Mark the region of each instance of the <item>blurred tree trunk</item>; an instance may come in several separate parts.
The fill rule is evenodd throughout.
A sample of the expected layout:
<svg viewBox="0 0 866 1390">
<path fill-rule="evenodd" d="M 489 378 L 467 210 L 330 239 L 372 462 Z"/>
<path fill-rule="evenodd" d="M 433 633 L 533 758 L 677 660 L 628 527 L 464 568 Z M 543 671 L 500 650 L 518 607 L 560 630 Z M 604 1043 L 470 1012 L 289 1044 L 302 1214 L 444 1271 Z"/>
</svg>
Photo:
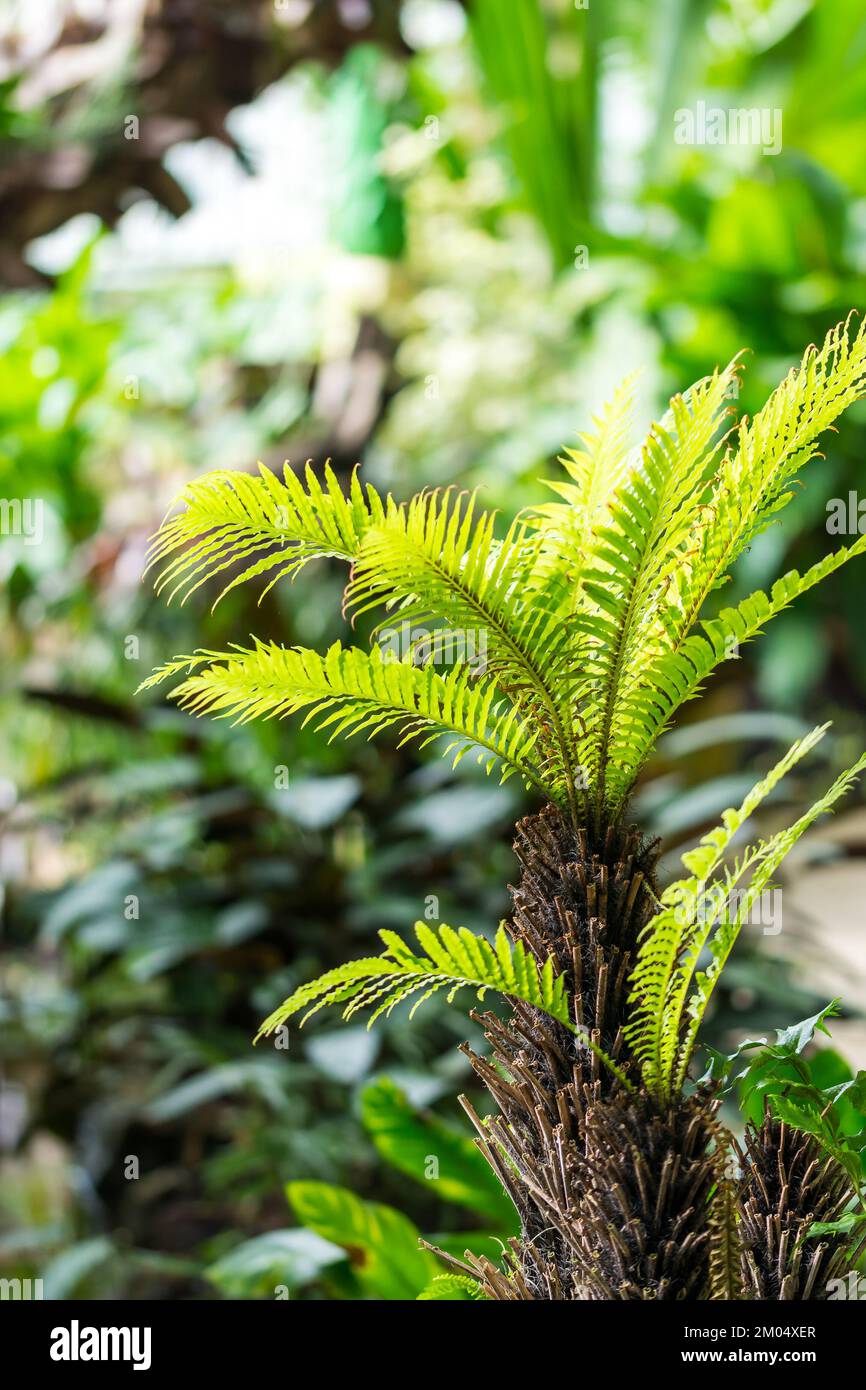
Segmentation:
<svg viewBox="0 0 866 1390">
<path fill-rule="evenodd" d="M 69 9 L 53 31 L 45 27 L 35 41 L 25 19 L 20 32 L 5 34 L 1 64 L 14 88 L 4 97 L 0 170 L 0 282 L 14 287 L 37 283 L 42 278 L 24 259 L 25 245 L 83 212 L 94 213 L 110 227 L 137 196 L 151 196 L 175 217 L 188 210 L 187 196 L 162 163 L 167 150 L 180 141 L 217 138 L 244 158 L 225 126 L 230 110 L 246 103 L 302 60 L 335 67 L 355 45 L 372 41 L 396 53 L 407 52 L 400 33 L 400 5 L 392 0 L 170 0 L 103 0 L 103 16 L 86 23 Z"/>
</svg>

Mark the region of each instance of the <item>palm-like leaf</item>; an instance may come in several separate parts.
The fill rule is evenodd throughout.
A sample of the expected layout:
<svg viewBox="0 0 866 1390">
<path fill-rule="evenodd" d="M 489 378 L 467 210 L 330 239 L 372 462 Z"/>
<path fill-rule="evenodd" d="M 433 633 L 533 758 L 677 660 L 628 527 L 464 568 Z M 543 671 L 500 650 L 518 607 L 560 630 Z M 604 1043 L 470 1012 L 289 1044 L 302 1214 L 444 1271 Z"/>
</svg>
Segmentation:
<svg viewBox="0 0 866 1390">
<path fill-rule="evenodd" d="M 753 875 L 747 888 L 738 901 L 736 912 L 729 917 L 722 915 L 715 932 L 706 944 L 711 959 L 706 969 L 697 973 L 687 1007 L 687 1022 L 677 1053 L 674 1086 L 678 1089 L 683 1085 L 694 1050 L 698 1032 L 711 996 L 744 923 L 748 921 L 753 904 L 758 900 L 784 859 L 801 837 L 820 816 L 831 811 L 836 802 L 847 793 L 866 766 L 866 753 L 838 777 L 829 789 L 790 826 L 758 845 L 742 856 L 732 872 L 726 873 L 719 899 L 726 902 L 733 884 L 743 877 L 745 860 Z"/>
<path fill-rule="evenodd" d="M 566 641 L 558 615 L 540 600 L 528 605 L 523 598 L 538 557 L 540 537 L 519 523 L 513 524 L 503 542 L 495 540 L 495 514 L 476 511 L 475 497 L 461 497 L 450 490 L 443 493 L 422 493 L 405 508 L 395 509 L 367 532 L 346 591 L 346 608 L 361 612 L 379 603 L 398 603 L 403 621 L 409 623 L 441 619 L 451 628 L 484 636 L 486 669 L 526 717 L 536 720 L 546 763 L 566 797 L 574 799 L 575 750 L 564 686 L 551 678 Z"/>
<path fill-rule="evenodd" d="M 866 390 L 866 327 L 853 334 L 849 322 L 831 330 L 821 348 L 812 347 L 751 423 L 745 420 L 725 446 L 719 428 L 737 367 L 733 363 L 675 400 L 639 450 L 628 453 L 631 388 L 624 386 L 563 463 L 569 478 L 551 483 L 559 498 L 524 515 L 497 540 L 494 515 L 452 492 L 422 494 L 403 507 L 362 486 L 356 474 L 345 497 L 329 467 L 321 484 L 308 466 L 303 484 L 287 466 L 281 481 L 263 467 L 259 477 L 218 472 L 191 483 L 184 494 L 185 509 L 165 523 L 152 545 L 150 563 L 162 566 L 157 587 L 190 594 L 209 578 L 235 570 L 221 592 L 259 575 L 273 584 L 318 556 L 337 556 L 353 565 L 345 602 L 356 613 L 373 606 L 396 607 L 406 622 L 423 618 L 483 634 L 490 680 L 480 687 L 494 709 L 493 682 L 511 710 L 495 714 L 534 731 L 532 768 L 523 757 L 518 769 L 537 787 L 569 810 L 576 825 L 592 817 L 597 830 L 621 817 L 631 788 L 655 742 L 681 703 L 695 694 L 716 665 L 753 636 L 792 600 L 866 548 L 866 536 L 819 562 L 801 576 L 794 570 L 771 589 L 701 622 L 704 603 L 748 544 L 790 499 L 793 479 L 815 452 L 818 435 Z M 306 707 L 281 694 L 259 658 L 248 655 L 268 687 L 243 699 L 244 716 Z M 222 710 L 232 705 L 226 680 L 241 673 L 235 663 L 225 673 L 202 673 L 184 694 L 214 693 Z M 469 697 L 462 670 L 454 689 Z M 438 718 L 415 704 L 410 713 Z"/>
<path fill-rule="evenodd" d="M 724 581 L 734 561 L 792 497 L 791 486 L 799 472 L 817 453 L 817 439 L 852 403 L 863 396 L 866 385 L 866 319 L 852 338 L 848 321 L 831 330 L 820 348 L 809 347 L 799 367 L 791 371 L 752 422 L 742 421 L 738 429 L 737 446 L 726 452 L 710 494 L 708 520 L 700 549 L 687 565 L 678 569 L 677 618 L 669 634 L 676 644 L 689 632 L 711 590 Z"/>
<path fill-rule="evenodd" d="M 723 609 L 718 617 L 701 623 L 703 633 L 690 635 L 675 649 L 651 662 L 644 679 L 625 696 L 612 755 L 608 786 L 612 806 L 621 805 L 648 755 L 680 705 L 699 694 L 704 681 L 720 663 L 737 655 L 740 647 L 760 633 L 767 623 L 800 596 L 854 557 L 866 551 L 866 535 L 846 547 L 841 547 L 814 564 L 802 575 L 792 569 L 772 586 L 769 597 L 759 589 L 735 607 Z"/>
<path fill-rule="evenodd" d="M 619 704 L 663 636 L 665 596 L 681 554 L 693 541 L 712 450 L 733 373 L 732 367 L 693 388 L 687 398 L 675 397 L 668 419 L 653 428 L 643 448 L 640 463 L 620 485 L 608 506 L 610 521 L 596 528 L 589 563 L 582 574 L 580 604 L 571 621 L 573 638 L 568 661 L 584 674 L 573 696 L 582 716 L 581 765 L 595 784 L 599 808 L 603 804 L 610 750 Z"/>
<path fill-rule="evenodd" d="M 635 668 L 636 679 L 613 696 L 621 706 L 621 718 L 608 747 L 612 767 L 622 769 L 610 809 L 615 814 L 671 710 L 669 682 L 672 668 L 677 682 L 684 673 L 678 662 L 709 594 L 726 579 L 735 560 L 793 496 L 791 486 L 799 472 L 816 453 L 818 436 L 866 391 L 866 321 L 852 337 L 849 321 L 831 330 L 820 349 L 811 346 L 799 367 L 790 373 L 752 422 L 741 422 L 734 446 L 727 449 L 702 501 L 701 514 L 690 543 L 670 553 L 665 596 L 658 610 L 662 621 L 661 652 L 644 651 L 644 661 Z M 722 615 L 715 622 L 716 649 L 726 655 L 739 636 Z M 783 602 L 764 609 L 760 627 L 796 595 L 792 584 Z M 805 589 L 838 566 L 831 562 L 825 571 L 815 566 L 803 579 Z M 860 551 L 854 545 L 840 557 L 838 564 Z M 654 711 L 658 700 L 664 712 L 661 725 Z"/>
<path fill-rule="evenodd" d="M 593 430 L 580 436 L 580 449 L 566 449 L 559 461 L 571 481 L 552 479 L 544 482 L 561 500 L 540 505 L 529 512 L 529 520 L 541 533 L 541 545 L 530 585 L 542 595 L 554 594 L 562 611 L 569 615 L 574 612 L 580 598 L 582 577 L 590 556 L 593 537 L 597 527 L 611 522 L 609 507 L 618 487 L 623 481 L 631 459 L 629 440 L 633 417 L 634 375 L 624 381 L 593 420 Z"/>
</svg>

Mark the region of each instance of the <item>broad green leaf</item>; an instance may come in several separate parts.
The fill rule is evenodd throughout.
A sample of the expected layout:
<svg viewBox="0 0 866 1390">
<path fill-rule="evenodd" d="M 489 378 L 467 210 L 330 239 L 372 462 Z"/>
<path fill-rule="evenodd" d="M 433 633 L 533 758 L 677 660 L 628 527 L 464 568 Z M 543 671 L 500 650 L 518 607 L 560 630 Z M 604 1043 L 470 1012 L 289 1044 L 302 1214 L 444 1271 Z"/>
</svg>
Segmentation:
<svg viewBox="0 0 866 1390">
<path fill-rule="evenodd" d="M 286 1190 L 291 1207 L 300 1222 L 325 1240 L 347 1251 L 352 1270 L 365 1294 L 380 1299 L 415 1299 L 439 1271 L 435 1257 L 419 1246 L 419 1231 L 405 1215 L 386 1205 L 363 1201 L 345 1188 L 320 1182 L 300 1181 L 289 1183 Z"/>
<path fill-rule="evenodd" d="M 362 1120 L 378 1151 L 388 1162 L 427 1188 L 430 1194 L 466 1207 L 489 1220 L 505 1234 L 517 1233 L 517 1218 L 515 1210 L 474 1141 L 430 1112 L 418 1113 L 393 1083 L 384 1078 L 367 1086 L 362 1095 Z"/>
</svg>

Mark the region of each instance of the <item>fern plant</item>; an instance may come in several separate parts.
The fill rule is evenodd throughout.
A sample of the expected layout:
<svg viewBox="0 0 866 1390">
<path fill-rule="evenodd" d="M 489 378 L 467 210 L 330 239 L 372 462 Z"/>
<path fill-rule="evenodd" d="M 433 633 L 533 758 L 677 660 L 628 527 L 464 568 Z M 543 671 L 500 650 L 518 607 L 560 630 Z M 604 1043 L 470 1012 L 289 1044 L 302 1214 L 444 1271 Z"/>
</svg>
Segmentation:
<svg viewBox="0 0 866 1390">
<path fill-rule="evenodd" d="M 423 746 L 437 739 L 455 764 L 468 752 L 502 780 L 515 775 L 545 804 L 517 826 L 515 848 L 522 867 L 511 920 L 491 940 L 462 929 L 416 924 L 417 946 L 383 931 L 384 955 L 349 963 L 300 988 L 262 1026 L 265 1033 L 332 1003 L 378 1015 L 410 1000 L 414 1008 L 441 989 L 505 995 L 508 1014 L 481 1013 L 491 1053 L 469 1059 L 498 1106 L 495 1116 L 476 1123 L 479 1145 L 518 1210 L 521 1233 L 501 1263 L 467 1253 L 458 1274 L 493 1299 L 661 1298 L 775 1296 L 783 1286 L 745 1278 L 755 1223 L 718 1116 L 718 1082 L 690 1080 L 701 1020 L 742 925 L 786 855 L 816 817 L 832 808 L 866 764 L 865 755 L 789 828 L 742 848 L 739 834 L 754 811 L 825 732 L 820 728 L 799 742 L 683 861 L 687 876 L 661 891 L 656 876 L 659 848 L 628 822 L 628 799 L 659 736 L 714 671 L 799 596 L 866 548 L 866 537 L 712 615 L 707 607 L 743 552 L 788 502 L 825 429 L 866 392 L 866 329 L 847 321 L 808 352 L 755 417 L 730 427 L 727 402 L 740 368 L 737 360 L 676 398 L 639 447 L 631 448 L 632 386 L 626 382 L 561 462 L 563 474 L 548 483 L 551 494 L 500 532 L 495 515 L 455 489 L 422 493 L 403 505 L 380 495 L 355 472 L 345 492 L 327 464 L 322 474 L 213 472 L 191 483 L 151 544 L 158 589 L 184 598 L 216 578 L 223 594 L 251 579 L 268 589 L 318 557 L 348 562 L 345 615 L 378 614 L 370 649 L 335 645 L 325 654 L 266 642 L 175 657 L 144 684 L 181 677 L 169 693 L 186 710 L 243 720 L 300 714 L 330 737 L 386 733 Z M 420 644 L 396 659 L 381 631 L 396 615 L 405 626 L 484 635 L 485 668 L 451 653 L 443 671 Z M 855 1201 L 860 1179 L 830 1154 L 833 1201 L 800 1214 L 806 1224 Z M 778 1126 L 767 1125 L 757 1145 L 765 1156 L 790 1145 Z M 848 1239 L 842 1225 L 827 1239 L 838 1253 Z"/>
</svg>

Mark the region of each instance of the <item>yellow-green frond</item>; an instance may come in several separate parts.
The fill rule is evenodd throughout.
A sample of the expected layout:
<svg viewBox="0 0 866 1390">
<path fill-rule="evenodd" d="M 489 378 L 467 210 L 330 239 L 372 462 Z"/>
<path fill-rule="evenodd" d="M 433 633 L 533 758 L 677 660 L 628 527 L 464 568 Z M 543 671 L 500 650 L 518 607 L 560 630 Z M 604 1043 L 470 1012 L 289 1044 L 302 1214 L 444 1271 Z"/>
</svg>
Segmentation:
<svg viewBox="0 0 866 1390">
<path fill-rule="evenodd" d="M 810 346 L 798 367 L 792 370 L 752 421 L 741 421 L 734 444 L 725 452 L 707 503 L 707 522 L 690 556 L 677 572 L 676 592 L 668 634 L 672 650 L 684 639 L 698 616 L 708 595 L 727 575 L 734 561 L 792 497 L 791 483 L 817 452 L 818 439 L 852 403 L 866 395 L 866 319 L 852 335 L 850 318 L 829 331 L 821 347 Z"/>
<path fill-rule="evenodd" d="M 625 1032 L 641 1065 L 646 1086 L 663 1096 L 668 1093 L 677 1064 L 683 1011 L 697 960 L 735 884 L 757 863 L 758 851 L 741 856 L 723 892 L 715 877 L 736 834 L 791 769 L 824 737 L 826 725 L 797 740 L 766 776 L 756 783 L 738 808 L 725 811 L 720 825 L 702 837 L 699 845 L 682 856 L 682 863 L 690 875 L 671 884 L 662 895 L 659 913 L 646 925 L 632 976 L 630 1001 L 633 1009 Z"/>
<path fill-rule="evenodd" d="M 743 876 L 746 866 L 752 873 L 746 890 L 739 895 L 735 909 L 717 913 L 715 934 L 706 942 L 710 960 L 706 968 L 695 975 L 693 989 L 688 1001 L 686 1028 L 678 1049 L 674 1078 L 675 1089 L 681 1087 L 685 1079 L 697 1039 L 698 1032 L 712 994 L 744 923 L 750 920 L 753 905 L 758 901 L 781 863 L 808 828 L 822 815 L 830 812 L 837 801 L 846 794 L 866 766 L 866 753 L 857 762 L 843 772 L 826 792 L 791 826 L 744 852 L 739 858 L 732 871 L 726 873 L 718 895 L 720 906 L 730 902 L 732 888 Z M 691 952 L 692 969 L 697 968 L 698 952 Z"/>
<path fill-rule="evenodd" d="M 483 655 L 485 671 L 504 688 L 524 716 L 537 722 L 540 746 L 557 785 L 571 792 L 575 756 L 565 682 L 554 679 L 567 637 L 557 614 L 549 611 L 539 597 L 527 602 L 527 586 L 538 552 L 540 538 L 520 522 L 513 524 L 502 541 L 495 537 L 495 513 L 478 511 L 475 496 L 448 491 L 421 493 L 405 507 L 393 509 L 365 534 L 346 594 L 346 608 L 356 613 L 381 604 L 397 607 L 402 621 L 410 625 L 432 619 L 444 622 L 447 630 L 470 640 Z"/>
<path fill-rule="evenodd" d="M 706 475 L 715 450 L 734 371 L 734 364 L 673 400 L 667 417 L 652 428 L 636 463 L 608 501 L 606 521 L 594 527 L 582 573 L 579 602 L 570 622 L 569 664 L 581 674 L 571 694 L 581 718 L 580 764 L 597 785 L 599 801 L 603 800 L 611 742 L 621 702 L 652 654 L 661 650 L 661 637 L 667 617 L 662 598 L 684 549 L 691 545 L 706 483 Z"/>
<path fill-rule="evenodd" d="M 793 601 L 850 560 L 866 551 L 866 536 L 861 536 L 848 547 L 842 547 L 821 559 L 801 575 L 796 569 L 788 572 L 772 586 L 769 597 L 760 589 L 733 608 L 724 608 L 716 618 L 702 622 L 702 633 L 688 636 L 677 648 L 649 662 L 641 679 L 633 684 L 621 701 L 611 742 L 608 781 L 609 802 L 614 812 L 622 806 L 647 757 L 679 707 L 701 691 L 703 681 L 725 660 L 736 659 L 742 646 L 759 634 L 770 620 L 786 609 Z"/>
<path fill-rule="evenodd" d="M 560 793 L 535 751 L 539 734 L 502 695 L 495 682 L 476 675 L 466 666 L 456 666 L 442 676 L 432 668 L 394 659 L 375 646 L 370 652 L 335 644 L 323 655 L 305 648 L 286 648 L 274 643 L 257 642 L 250 650 L 238 647 L 228 652 L 203 651 L 176 658 L 147 679 L 142 689 L 186 671 L 186 678 L 170 691 L 170 697 L 195 714 L 212 713 L 243 723 L 256 718 L 281 718 L 303 711 L 319 730 L 328 730 L 331 738 L 364 732 L 369 737 L 391 728 L 398 732 L 403 743 L 414 739 L 424 744 L 444 736 L 455 765 L 467 751 L 474 750 L 490 772 L 498 764 L 502 780 L 515 773 L 554 801 Z"/>
<path fill-rule="evenodd" d="M 353 560 L 368 528 L 383 518 L 388 507 L 369 484 L 364 490 L 355 472 L 346 498 L 329 465 L 324 468 L 324 487 L 308 464 L 303 485 L 287 463 L 281 479 L 260 463 L 258 476 L 239 471 L 216 470 L 189 483 L 179 499 L 184 508 L 166 520 L 153 539 L 148 554 L 148 568 L 162 566 L 155 583 L 157 591 L 167 590 L 169 602 L 178 592 L 185 598 L 210 579 L 238 566 L 240 571 L 222 588 L 217 600 L 236 585 L 260 575 L 270 575 L 269 587 L 282 577 L 294 575 L 308 561 L 320 555 Z"/>
<path fill-rule="evenodd" d="M 264 1021 L 257 1037 L 268 1035 L 298 1013 L 303 1013 L 302 1023 L 321 1008 L 335 1004 L 344 1004 L 343 1017 L 347 1019 L 363 1008 L 373 1008 L 370 1025 L 382 1014 L 389 1014 L 397 1004 L 414 997 L 412 1012 L 439 990 L 446 989 L 450 1003 L 461 988 L 470 987 L 481 1001 L 489 989 L 529 1004 L 550 1015 L 571 1031 L 575 1031 L 563 977 L 557 973 L 552 956 L 541 967 L 521 942 L 512 943 L 501 925 L 493 942 L 464 928 L 454 929 L 444 924 L 434 928 L 420 921 L 414 927 L 418 948 L 417 953 L 393 931 L 382 930 L 379 934 L 386 947 L 382 955 L 349 962 L 300 987 Z"/>
<path fill-rule="evenodd" d="M 633 373 L 617 389 L 611 399 L 592 420 L 593 430 L 580 436 L 581 449 L 565 449 L 559 461 L 571 481 L 544 479 L 545 485 L 561 499 L 530 509 L 527 520 L 539 530 L 541 541 L 531 581 L 532 589 L 542 595 L 557 595 L 565 613 L 572 612 L 579 598 L 581 578 L 589 553 L 594 530 L 607 516 L 607 507 L 624 477 L 630 461 L 629 440 L 633 417 L 635 377 Z"/>
</svg>

